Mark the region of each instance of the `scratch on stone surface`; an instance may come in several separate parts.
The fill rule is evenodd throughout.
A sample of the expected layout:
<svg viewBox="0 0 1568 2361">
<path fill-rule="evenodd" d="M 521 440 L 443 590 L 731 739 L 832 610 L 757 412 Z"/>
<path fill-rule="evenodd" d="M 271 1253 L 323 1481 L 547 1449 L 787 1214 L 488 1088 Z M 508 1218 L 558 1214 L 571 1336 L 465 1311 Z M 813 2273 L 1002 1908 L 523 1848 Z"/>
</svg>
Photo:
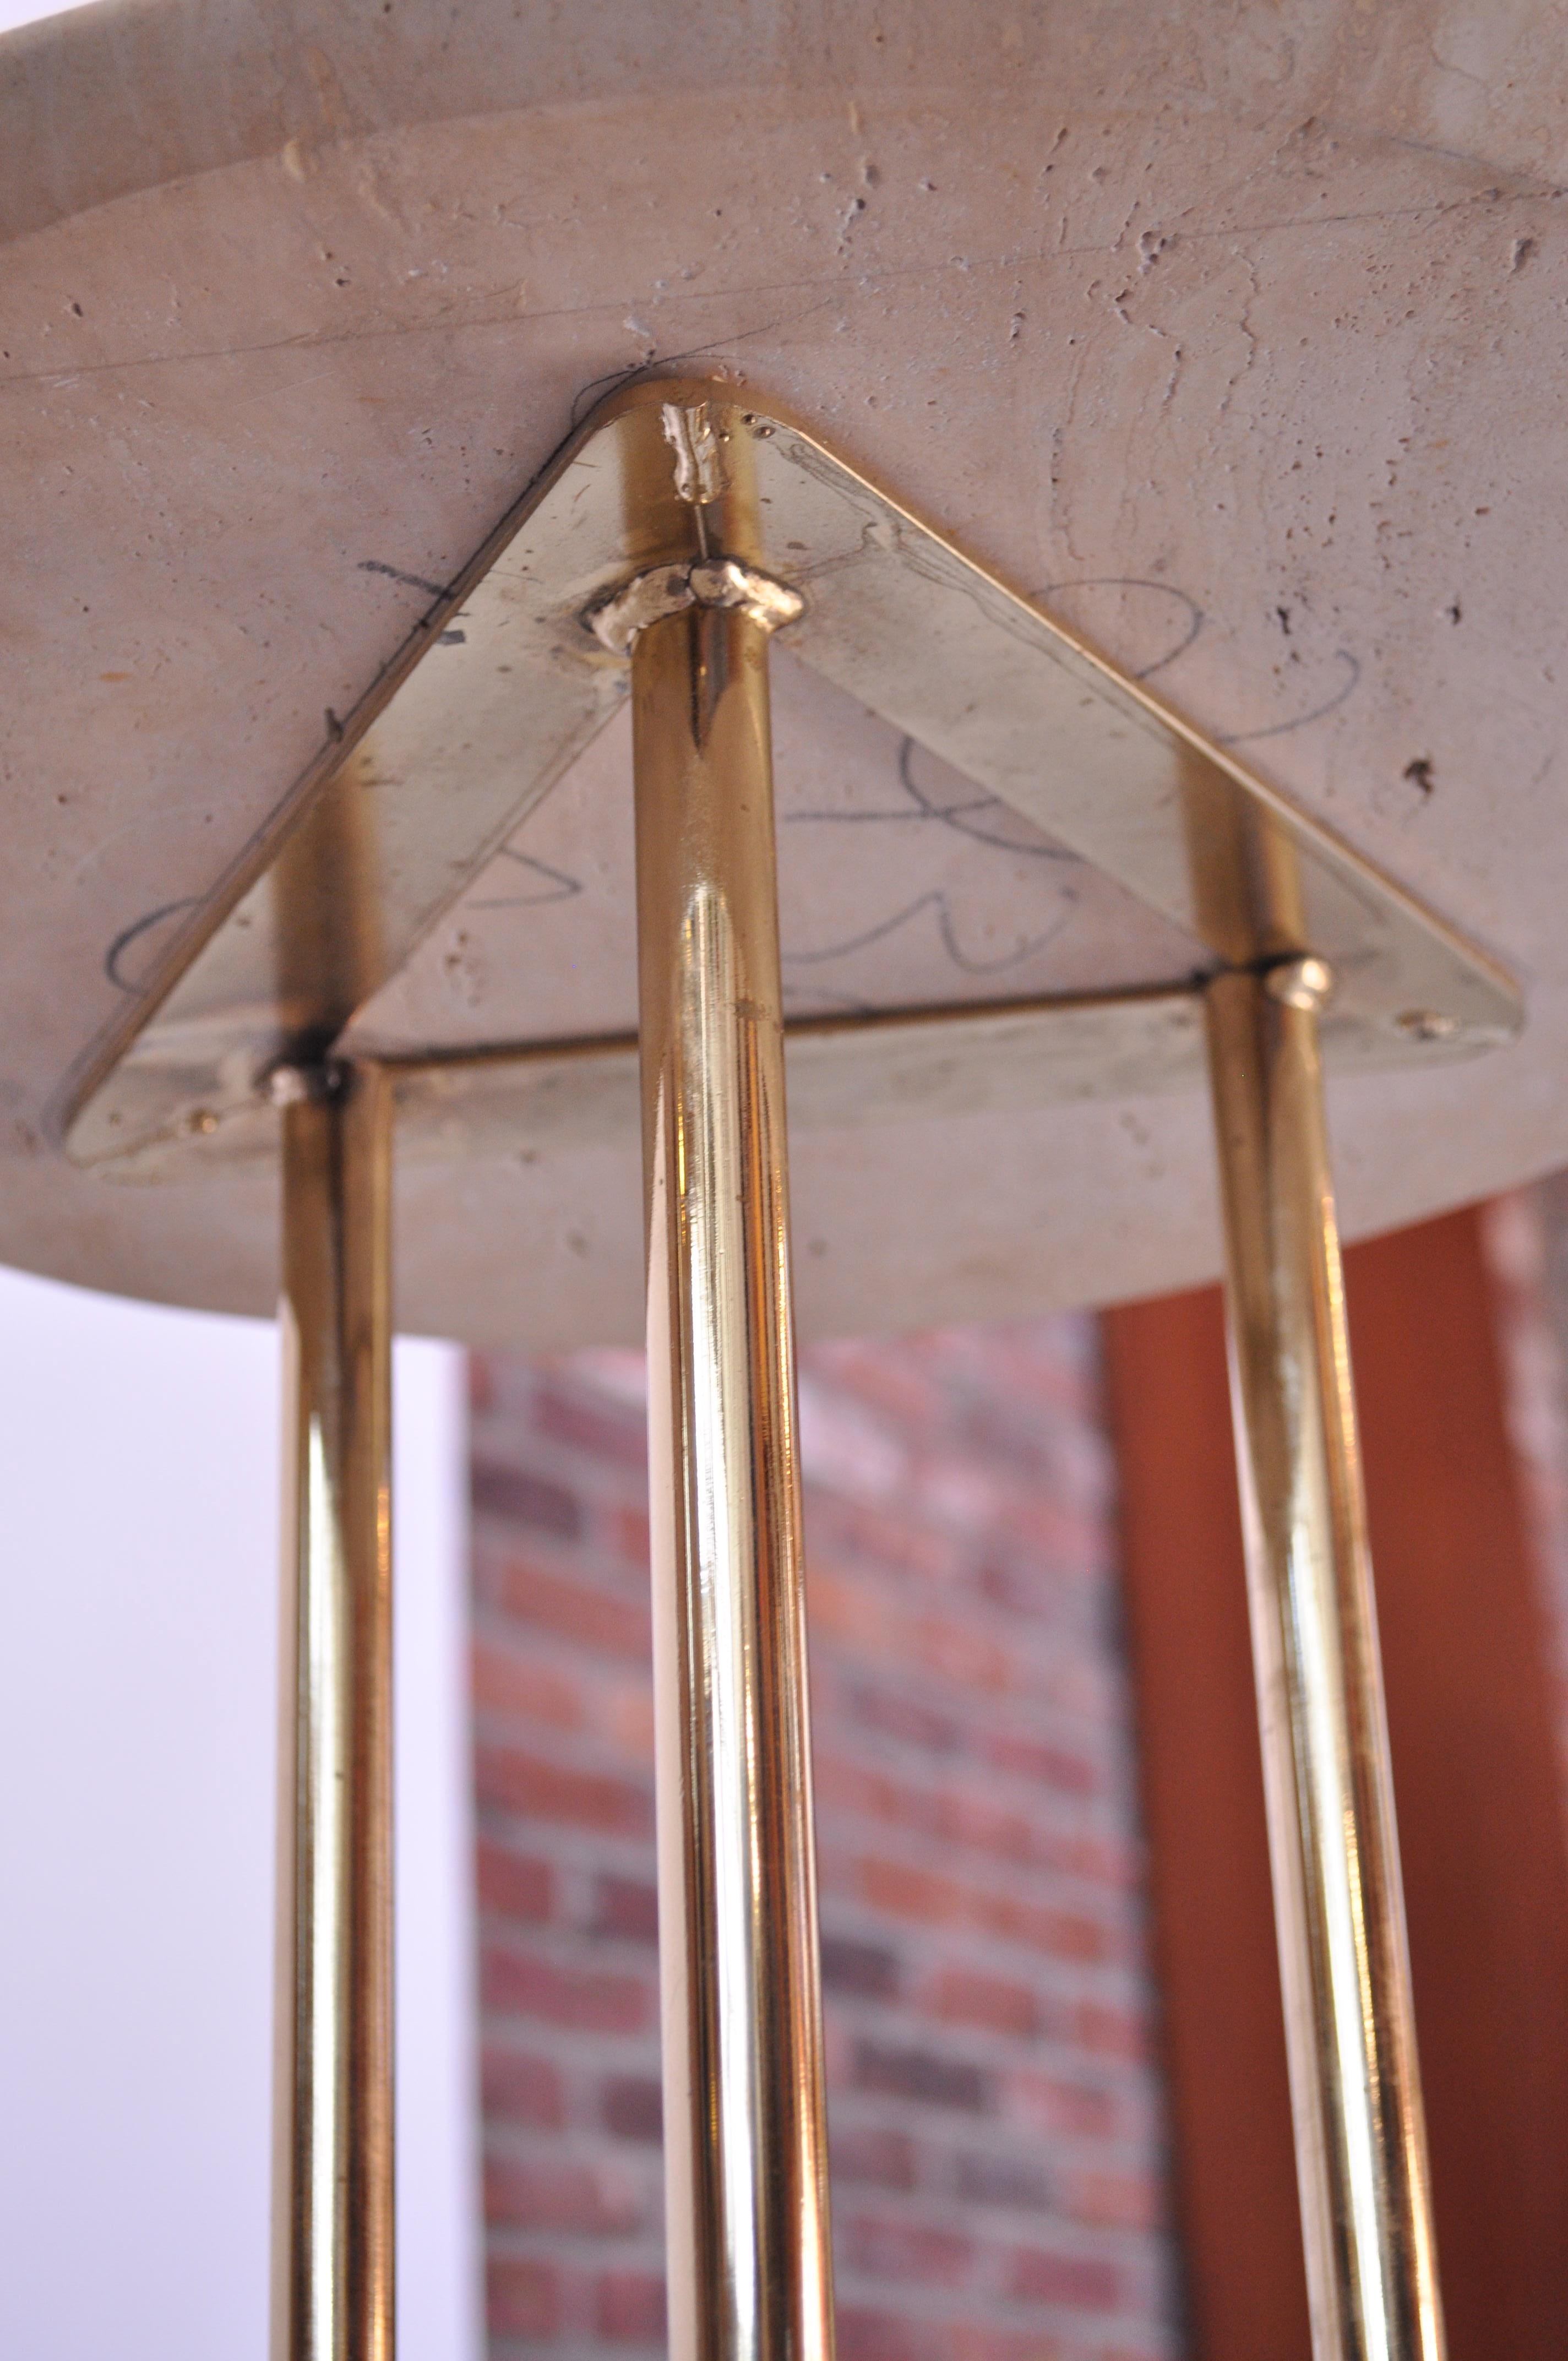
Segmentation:
<svg viewBox="0 0 1568 2361">
<path fill-rule="evenodd" d="M 1257 266 L 1253 258 L 1238 250 L 1236 257 L 1248 275 L 1248 292 L 1237 315 L 1236 325 L 1246 345 L 1245 356 L 1240 368 L 1229 376 L 1223 394 L 1218 405 L 1217 414 L 1223 416 L 1231 407 L 1236 390 L 1250 372 L 1257 357 L 1259 340 L 1251 322 L 1252 308 L 1261 291 L 1260 279 Z"/>
<path fill-rule="evenodd" d="M 654 373 L 673 369 L 690 360 L 722 353 L 731 346 L 793 326 L 828 307 L 833 300 L 830 294 L 821 302 L 806 306 L 800 312 L 674 352 L 655 355 L 647 359 L 591 379 L 576 390 L 569 413 L 571 425 L 576 426 L 593 403 L 587 398 L 600 390 L 630 383 Z"/>
<path fill-rule="evenodd" d="M 1490 96 L 1490 85 L 1480 76 L 1443 57 L 1438 49 L 1436 38 L 1429 36 L 1428 49 L 1433 62 L 1442 71 L 1448 72 L 1464 80 Z"/>
<path fill-rule="evenodd" d="M 43 381 L 68 388 L 72 382 L 124 371 L 246 357 L 273 350 L 312 350 L 429 334 L 453 335 L 624 312 L 625 295 L 518 312 L 515 281 L 510 281 L 502 310 L 321 332 L 307 330 L 291 335 L 181 352 L 158 351 L 76 367 L 54 367 L 16 371 L 0 379 L 0 390 Z M 1006 250 L 993 255 L 944 258 L 876 269 L 861 269 L 668 294 L 667 304 L 740 302 L 765 296 L 809 291 L 821 296 L 820 310 L 844 292 L 959 273 L 1017 271 L 1051 265 L 1060 254 L 1086 258 L 1113 256 L 1114 241 L 1066 247 Z M 1568 186 L 1551 185 L 1512 192 L 1493 188 L 1457 198 L 1210 227 L 1182 228 L 1184 241 L 1203 241 L 1267 235 L 1284 231 L 1421 218 L 1441 219 L 1472 205 L 1556 201 L 1568 195 Z M 663 366 L 795 323 L 807 312 L 696 346 L 686 354 L 659 356 Z"/>
<path fill-rule="evenodd" d="M 1530 180 L 1533 177 L 1520 169 L 1469 150 L 1412 137 L 1380 126 L 1365 126 L 1332 118 L 1321 118 L 1321 128 L 1337 139 L 1366 141 L 1377 148 L 1389 148 L 1466 166 L 1499 181 L 1513 179 Z M 1552 192 L 1550 184 L 1539 183 L 1541 192 Z"/>
</svg>

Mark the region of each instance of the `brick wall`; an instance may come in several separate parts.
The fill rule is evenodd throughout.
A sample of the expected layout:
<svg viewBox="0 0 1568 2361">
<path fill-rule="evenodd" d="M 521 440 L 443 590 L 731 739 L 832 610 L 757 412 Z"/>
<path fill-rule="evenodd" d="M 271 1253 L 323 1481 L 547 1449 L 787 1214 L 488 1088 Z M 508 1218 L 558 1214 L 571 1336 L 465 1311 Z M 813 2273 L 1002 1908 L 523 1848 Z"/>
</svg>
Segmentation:
<svg viewBox="0 0 1568 2361">
<path fill-rule="evenodd" d="M 1110 1495 L 1091 1321 L 1067 1317 L 1025 1327 L 833 1346 L 806 1356 L 802 1411 L 840 2337 L 842 2361 L 1145 2361 L 1178 2351 L 1126 1694 L 1121 1673 Z M 475 1363 L 476 1656 L 491 2355 L 601 2361 L 662 2349 L 659 2113 L 642 1376 L 636 1356 L 598 1354 L 543 1367 L 493 1357 Z"/>
<path fill-rule="evenodd" d="M 1485 1209 L 1483 1235 L 1495 1290 L 1505 1382 L 1505 1407 L 1520 1475 L 1542 1606 L 1542 1627 L 1549 1652 L 1565 1805 L 1568 1808 L 1568 1172 L 1495 1199 Z"/>
</svg>

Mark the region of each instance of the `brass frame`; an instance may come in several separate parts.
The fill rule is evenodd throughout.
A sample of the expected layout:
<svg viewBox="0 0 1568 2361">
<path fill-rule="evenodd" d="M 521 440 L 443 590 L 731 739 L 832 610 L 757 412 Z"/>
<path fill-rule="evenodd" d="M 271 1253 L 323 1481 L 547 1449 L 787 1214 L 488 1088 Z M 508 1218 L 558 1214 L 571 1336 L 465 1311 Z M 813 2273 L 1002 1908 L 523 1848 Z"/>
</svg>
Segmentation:
<svg viewBox="0 0 1568 2361">
<path fill-rule="evenodd" d="M 768 707 L 767 626 L 743 614 L 700 609 L 642 629 L 632 647 L 648 1282 L 650 1467 L 670 2350 L 696 2361 L 832 2361 L 834 2334 L 785 1159 L 784 1084 Z"/>
<path fill-rule="evenodd" d="M 272 2352 L 275 2361 L 393 2361 L 394 2220 L 390 1474 L 390 1091 L 374 1066 L 291 1071 L 282 1117 L 285 1475 L 275 2086 Z"/>
<path fill-rule="evenodd" d="M 613 397 L 503 521 L 172 950 L 145 1001 L 87 1062 L 61 1120 L 72 1154 L 113 1174 L 143 1179 L 253 1154 L 282 1104 L 295 1602 L 282 1880 L 278 2361 L 391 2361 L 389 1590 L 387 1493 L 389 1130 L 396 1100 L 419 1146 L 465 1153 L 478 1131 L 627 1120 L 630 1043 L 481 1044 L 437 1055 L 356 1040 L 353 1018 L 488 853 L 601 725 L 630 684 L 637 829 L 672 2346 L 682 2361 L 830 2361 L 832 2318 L 796 1456 L 766 645 L 782 626 L 824 672 L 1179 920 L 1202 947 L 1199 970 L 1136 993 L 795 1027 L 803 1097 L 818 1117 L 997 1093 L 1031 1041 L 1038 1100 L 1151 1085 L 1192 1071 L 1202 1010 L 1222 1182 L 1237 1442 L 1316 2361 L 1442 2361 L 1442 2341 L 1375 1626 L 1321 1096 L 1323 1056 L 1397 1063 L 1484 1049 L 1521 1021 L 1511 983 L 1475 945 L 780 414 L 717 387 L 641 383 Z M 444 730 L 454 696 L 506 755 L 450 777 Z"/>
<path fill-rule="evenodd" d="M 1310 959 L 1215 979 L 1205 996 L 1226 1251 L 1228 1339 L 1268 1829 L 1314 2356 L 1321 2361 L 1442 2361 L 1443 2338 L 1396 1827 L 1339 1246 L 1323 1111 L 1318 1013 L 1332 983 L 1324 963 Z"/>
</svg>

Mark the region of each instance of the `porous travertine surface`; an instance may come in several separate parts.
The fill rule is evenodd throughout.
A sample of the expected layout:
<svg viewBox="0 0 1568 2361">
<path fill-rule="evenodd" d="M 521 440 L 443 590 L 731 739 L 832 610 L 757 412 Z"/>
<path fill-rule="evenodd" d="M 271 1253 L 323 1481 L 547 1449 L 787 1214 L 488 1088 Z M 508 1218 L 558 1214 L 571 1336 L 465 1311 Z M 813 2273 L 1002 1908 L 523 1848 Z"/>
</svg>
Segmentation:
<svg viewBox="0 0 1568 2361">
<path fill-rule="evenodd" d="M 400 639 L 599 390 L 640 368 L 709 370 L 781 401 L 986 563 L 1062 614 L 1499 958 L 1528 991 L 1522 1042 L 1460 1068 L 1345 1082 L 1332 1097 L 1343 1213 L 1353 1231 L 1408 1219 L 1568 1161 L 1568 939 L 1563 903 L 1564 97 L 1559 8 L 1186 5 L 594 6 L 143 1 L 89 9 L 0 41 L 0 394 L 6 416 L 4 740 L 0 1257 L 148 1297 L 261 1310 L 276 1288 L 274 1189 L 256 1176 L 116 1191 L 65 1164 L 49 1132 L 63 1082 L 184 909 L 212 888 Z M 1196 1094 L 814 1136 L 795 1170 L 802 1320 L 819 1333 L 1013 1314 L 1197 1280 L 1218 1264 L 1207 1108 Z M 930 998 L 954 964 L 995 962 L 996 990 L 1039 991 L 1094 967 L 1103 902 L 1067 907 L 1022 839 L 958 845 L 903 751 L 791 686 L 781 809 L 882 811 L 886 827 L 801 829 L 785 904 L 786 971 L 852 1003 L 865 982 L 812 894 L 863 862 L 865 925 Z M 406 1325 L 542 1345 L 633 1336 L 640 1323 L 638 1186 L 628 1152 L 409 1169 L 400 1186 L 400 1309 Z M 614 869 L 628 802 L 609 746 L 566 783 L 535 898 L 437 932 L 425 983 L 482 1037 L 511 927 L 550 973 L 619 932 L 588 889 Z"/>
</svg>

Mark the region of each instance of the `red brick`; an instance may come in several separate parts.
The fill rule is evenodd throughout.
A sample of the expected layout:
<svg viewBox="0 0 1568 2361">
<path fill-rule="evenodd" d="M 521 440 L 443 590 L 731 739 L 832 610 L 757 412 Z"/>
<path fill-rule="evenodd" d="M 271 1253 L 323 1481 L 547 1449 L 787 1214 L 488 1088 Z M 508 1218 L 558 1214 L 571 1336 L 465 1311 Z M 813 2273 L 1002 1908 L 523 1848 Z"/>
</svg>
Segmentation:
<svg viewBox="0 0 1568 2361">
<path fill-rule="evenodd" d="M 916 2222 L 872 2216 L 852 2216 L 839 2228 L 844 2255 L 854 2270 L 908 2283 L 959 2287 L 971 2277 L 977 2251 L 974 2240 L 964 2233 L 930 2221 Z"/>
<path fill-rule="evenodd" d="M 547 1861 L 517 1854 L 481 1833 L 477 1847 L 477 1891 L 481 1907 L 512 1919 L 534 1923 L 543 1923 L 553 1916 L 555 1881 L 553 1866 Z"/>
<path fill-rule="evenodd" d="M 652 1829 L 652 1804 L 647 1785 L 605 1773 L 577 1770 L 510 1748 L 483 1744 L 476 1750 L 476 1782 L 478 1801 L 535 1823 L 569 1825 L 622 1834 L 645 1835 Z"/>
<path fill-rule="evenodd" d="M 643 1679 L 605 1684 L 604 1718 L 606 1729 L 622 1760 L 641 1766 L 651 1775 L 654 1759 L 652 1682 Z"/>
<path fill-rule="evenodd" d="M 1149 2026 L 1146 2015 L 1135 2010 L 1091 2001 L 1080 2004 L 1073 2012 L 1073 2029 L 1077 2039 L 1088 2049 L 1129 2061 L 1142 2061 L 1149 2055 Z"/>
<path fill-rule="evenodd" d="M 1065 1838 L 1047 1821 L 1017 1806 L 1001 1804 L 986 1794 L 949 1783 L 928 1784 L 869 1765 L 849 1754 L 818 1748 L 817 1765 L 818 1801 L 844 1816 L 855 1811 L 899 1827 L 916 1830 L 970 1853 L 982 1852 L 1019 1865 L 1083 1870 L 1101 1865 L 1076 1838 Z"/>
<path fill-rule="evenodd" d="M 487 2269 L 487 2305 L 488 2326 L 493 2336 L 554 2337 L 562 2325 L 563 2309 L 560 2274 L 552 2263 L 530 2259 L 491 2257 Z"/>
<path fill-rule="evenodd" d="M 586 1389 L 545 1382 L 537 1388 L 532 1401 L 533 1423 L 540 1433 L 593 1459 L 640 1473 L 646 1466 L 646 1418 L 640 1411 Z"/>
<path fill-rule="evenodd" d="M 1052 2203 L 1052 2180 L 1036 2158 L 1024 2158 L 992 2148 L 960 2155 L 956 2160 L 956 2184 L 960 2196 L 977 2204 L 1016 2211 L 1046 2212 Z"/>
<path fill-rule="evenodd" d="M 650 1521 L 645 1510 L 617 1506 L 606 1518 L 604 1529 L 608 1543 L 620 1561 L 641 1572 L 648 1570 L 651 1555 Z"/>
<path fill-rule="evenodd" d="M 843 2267 L 839 2361 L 1111 2361 L 1107 2341 L 1148 2361 L 1165 2336 L 1157 2130 L 1134 1908 L 1141 1865 L 1110 1567 L 1113 1555 L 1090 1326 L 1075 1319 L 983 1334 L 959 1331 L 813 1352 L 816 1425 L 840 1418 L 831 1452 L 807 1476 L 832 2145 Z M 477 1460 L 560 1488 L 520 1502 L 533 1540 L 492 1510 L 478 1518 L 476 1691 L 484 1765 L 486 2091 L 496 2162 L 525 2175 L 502 2185 L 498 2261 L 571 2240 L 599 2254 L 552 2286 L 554 2312 L 497 2336 L 499 2350 L 571 2349 L 580 2361 L 663 2352 L 654 2224 L 660 2132 L 642 1422 L 623 1379 L 586 1356 L 541 1368 L 499 1358 L 487 1365 L 474 1432 Z M 531 2217 L 554 2211 L 583 2226 L 549 2228 Z M 1107 1960 L 1123 1970 L 1114 1994 L 1102 1989 Z"/>
<path fill-rule="evenodd" d="M 916 1440 L 936 1435 L 941 1430 L 947 1397 L 941 1383 L 919 1368 L 914 1352 L 891 1352 L 858 1339 L 836 1341 L 815 1348 L 810 1356 L 811 1367 L 830 1385 L 836 1384 L 869 1408 L 884 1412 L 898 1434 Z"/>
<path fill-rule="evenodd" d="M 1079 1961 L 1101 1961 L 1125 1955 L 1126 1942 L 1110 1924 L 1079 1911 L 1027 1902 L 1014 1895 L 981 1894 L 973 1899 L 972 1913 L 975 1922 L 992 1932 L 1052 1957 Z"/>
<path fill-rule="evenodd" d="M 933 1998 L 936 2015 L 940 2018 L 1030 2039 L 1038 2035 L 1042 2014 L 1037 1994 L 1030 1987 L 1010 1980 L 962 1968 L 948 1968 L 938 1976 Z"/>
<path fill-rule="evenodd" d="M 872 1728 L 923 1750 L 940 1754 L 953 1753 L 962 1742 L 962 1725 L 956 1714 L 938 1710 L 923 1700 L 869 1682 L 861 1682 L 850 1695 L 850 1727 Z"/>
<path fill-rule="evenodd" d="M 890 1998 L 897 1993 L 902 1979 L 898 1953 L 886 1943 L 873 1943 L 838 1934 L 824 1933 L 820 1939 L 821 1972 L 824 1990 L 871 1998 Z"/>
<path fill-rule="evenodd" d="M 601 2235 L 642 2227 L 649 2207 L 644 2192 L 624 2175 L 554 2158 L 537 2163 L 504 2158 L 489 2158 L 485 2168 L 485 2217 L 490 2224 L 583 2235 Z"/>
<path fill-rule="evenodd" d="M 964 1892 L 953 1880 L 906 1863 L 872 1858 L 860 1863 L 860 1886 L 869 1905 L 901 1918 L 929 1925 L 949 1924 L 964 1916 Z"/>
<path fill-rule="evenodd" d="M 1100 2312 L 1115 2312 L 1122 2299 L 1121 2277 L 1114 2264 L 1100 2259 L 1057 2251 L 1023 2249 L 1014 2254 L 1009 2274 L 1009 2290 L 1018 2299 Z"/>
<path fill-rule="evenodd" d="M 1020 1671 L 1017 1652 L 1000 1639 L 953 1616 L 928 1614 L 911 1620 L 904 1644 L 907 1661 L 940 1675 L 951 1682 L 999 1694 L 1020 1686 Z"/>
<path fill-rule="evenodd" d="M 1078 1960 L 1098 1960 L 1115 1956 L 1122 1943 L 1109 1926 L 1082 1913 L 1028 1902 L 1018 1895 L 966 1885 L 948 1876 L 907 1863 L 872 1857 L 860 1863 L 860 1888 L 868 1903 L 901 1917 L 928 1925 L 965 1924 L 995 1934 L 1047 1956 Z"/>
<path fill-rule="evenodd" d="M 576 1494 L 565 1485 L 521 1468 L 476 1460 L 471 1468 L 471 1499 L 476 1515 L 494 1517 L 511 1525 L 545 1532 L 557 1539 L 576 1539 L 583 1521 L 581 1503 Z"/>
<path fill-rule="evenodd" d="M 927 2361 L 928 2347 L 914 2323 L 905 2316 L 839 2304 L 837 2323 L 837 2361 Z"/>
<path fill-rule="evenodd" d="M 618 2033 L 640 2031 L 657 2021 L 656 1986 L 653 1979 L 559 1964 L 527 1951 L 490 1941 L 482 1946 L 481 1994 L 485 2006 L 565 2027 Z"/>
<path fill-rule="evenodd" d="M 620 2075 L 609 2078 L 604 2084 L 601 2104 L 605 2127 L 615 2136 L 641 2144 L 659 2146 L 663 2138 L 662 2088 L 659 2080 L 651 2076 Z"/>
<path fill-rule="evenodd" d="M 863 2039 L 855 2046 L 855 2079 L 860 2087 L 941 2107 L 973 2113 L 984 2112 L 991 2104 L 989 2079 L 978 2065 L 923 2048 L 903 2048 Z"/>
<path fill-rule="evenodd" d="M 665 2291 L 663 2277 L 648 2272 L 620 2271 L 601 2276 L 597 2289 L 596 2313 L 598 2333 L 612 2343 L 662 2346 L 665 2334 Z"/>
<path fill-rule="evenodd" d="M 915 2141 L 904 2133 L 872 2125 L 835 2126 L 830 2130 L 831 2180 L 834 2187 L 862 2185 L 905 2191 L 915 2188 L 916 2174 Z"/>
<path fill-rule="evenodd" d="M 1162 2189 L 1151 2173 L 1095 2170 L 1080 2172 L 1067 2179 L 1067 2211 L 1071 2218 L 1097 2227 L 1149 2229 L 1161 2220 L 1164 2212 Z"/>
<path fill-rule="evenodd" d="M 558 1669 L 540 1664 L 535 1657 L 489 1638 L 480 1638 L 473 1652 L 473 1700 L 477 1712 L 566 1730 L 581 1729 L 587 1718 L 581 1682 Z"/>
<path fill-rule="evenodd" d="M 615 1938 L 656 1946 L 658 1936 L 658 1900 L 656 1885 L 651 1881 L 637 1880 L 613 1874 L 603 1874 L 595 1880 L 591 1930 L 597 1935 Z"/>
<path fill-rule="evenodd" d="M 880 1654 L 894 1620 L 894 1611 L 885 1601 L 847 1573 L 827 1567 L 814 1556 L 806 1568 L 810 1630 L 845 1644 L 857 1644 L 873 1658 Z"/>
<path fill-rule="evenodd" d="M 946 2336 L 943 2361 L 1069 2361 L 1069 2348 L 1054 2336 L 1044 2336 L 1034 2330 L 1023 2332 L 968 2322 L 952 2323 Z M 1095 2347 L 1095 2361 L 1113 2361 L 1113 2357 Z M 1082 2348 L 1076 2344 L 1071 2349 L 1072 2361 L 1077 2361 Z"/>
<path fill-rule="evenodd" d="M 975 1571 L 975 1588 L 980 1597 L 1022 1618 L 1054 1630 L 1062 1622 L 1064 1600 L 1082 1587 L 1086 1574 L 1092 1571 L 1093 1523 L 1086 1517 L 1064 1518 L 1049 1549 L 1036 1548 L 1025 1557 L 1007 1550 L 988 1556 Z"/>
<path fill-rule="evenodd" d="M 965 1556 L 959 1542 L 910 1508 L 874 1508 L 866 1502 L 819 1497 L 818 1512 L 812 1521 L 836 1560 L 874 1570 L 879 1576 L 894 1576 L 906 1593 L 911 1583 L 938 1588 L 957 1583 Z"/>
<path fill-rule="evenodd" d="M 1087 1797 L 1102 1792 L 1105 1783 L 1099 1764 L 1088 1755 L 1061 1745 L 1005 1733 L 994 1733 L 982 1740 L 986 1757 L 995 1767 L 1064 1793 Z"/>
<path fill-rule="evenodd" d="M 1123 2112 L 1110 2090 L 1068 2077 L 1026 2069 L 1011 2074 L 1007 2084 L 1015 2100 L 1017 2112 L 1047 2135 L 1097 2137 L 1108 2136 L 1116 2129 Z"/>
<path fill-rule="evenodd" d="M 594 1652 L 643 1663 L 651 1658 L 651 1610 L 646 1598 L 633 1598 L 592 1581 L 576 1571 L 568 1576 L 554 1573 L 527 1559 L 513 1556 L 502 1567 L 497 1588 L 498 1603 L 519 1622 L 543 1629 Z"/>
<path fill-rule="evenodd" d="M 488 2045 L 483 2054 L 481 2075 L 484 2111 L 487 2120 L 510 2126 L 559 2127 L 565 2120 L 563 2081 L 559 2067 L 552 2059 Z"/>
</svg>

